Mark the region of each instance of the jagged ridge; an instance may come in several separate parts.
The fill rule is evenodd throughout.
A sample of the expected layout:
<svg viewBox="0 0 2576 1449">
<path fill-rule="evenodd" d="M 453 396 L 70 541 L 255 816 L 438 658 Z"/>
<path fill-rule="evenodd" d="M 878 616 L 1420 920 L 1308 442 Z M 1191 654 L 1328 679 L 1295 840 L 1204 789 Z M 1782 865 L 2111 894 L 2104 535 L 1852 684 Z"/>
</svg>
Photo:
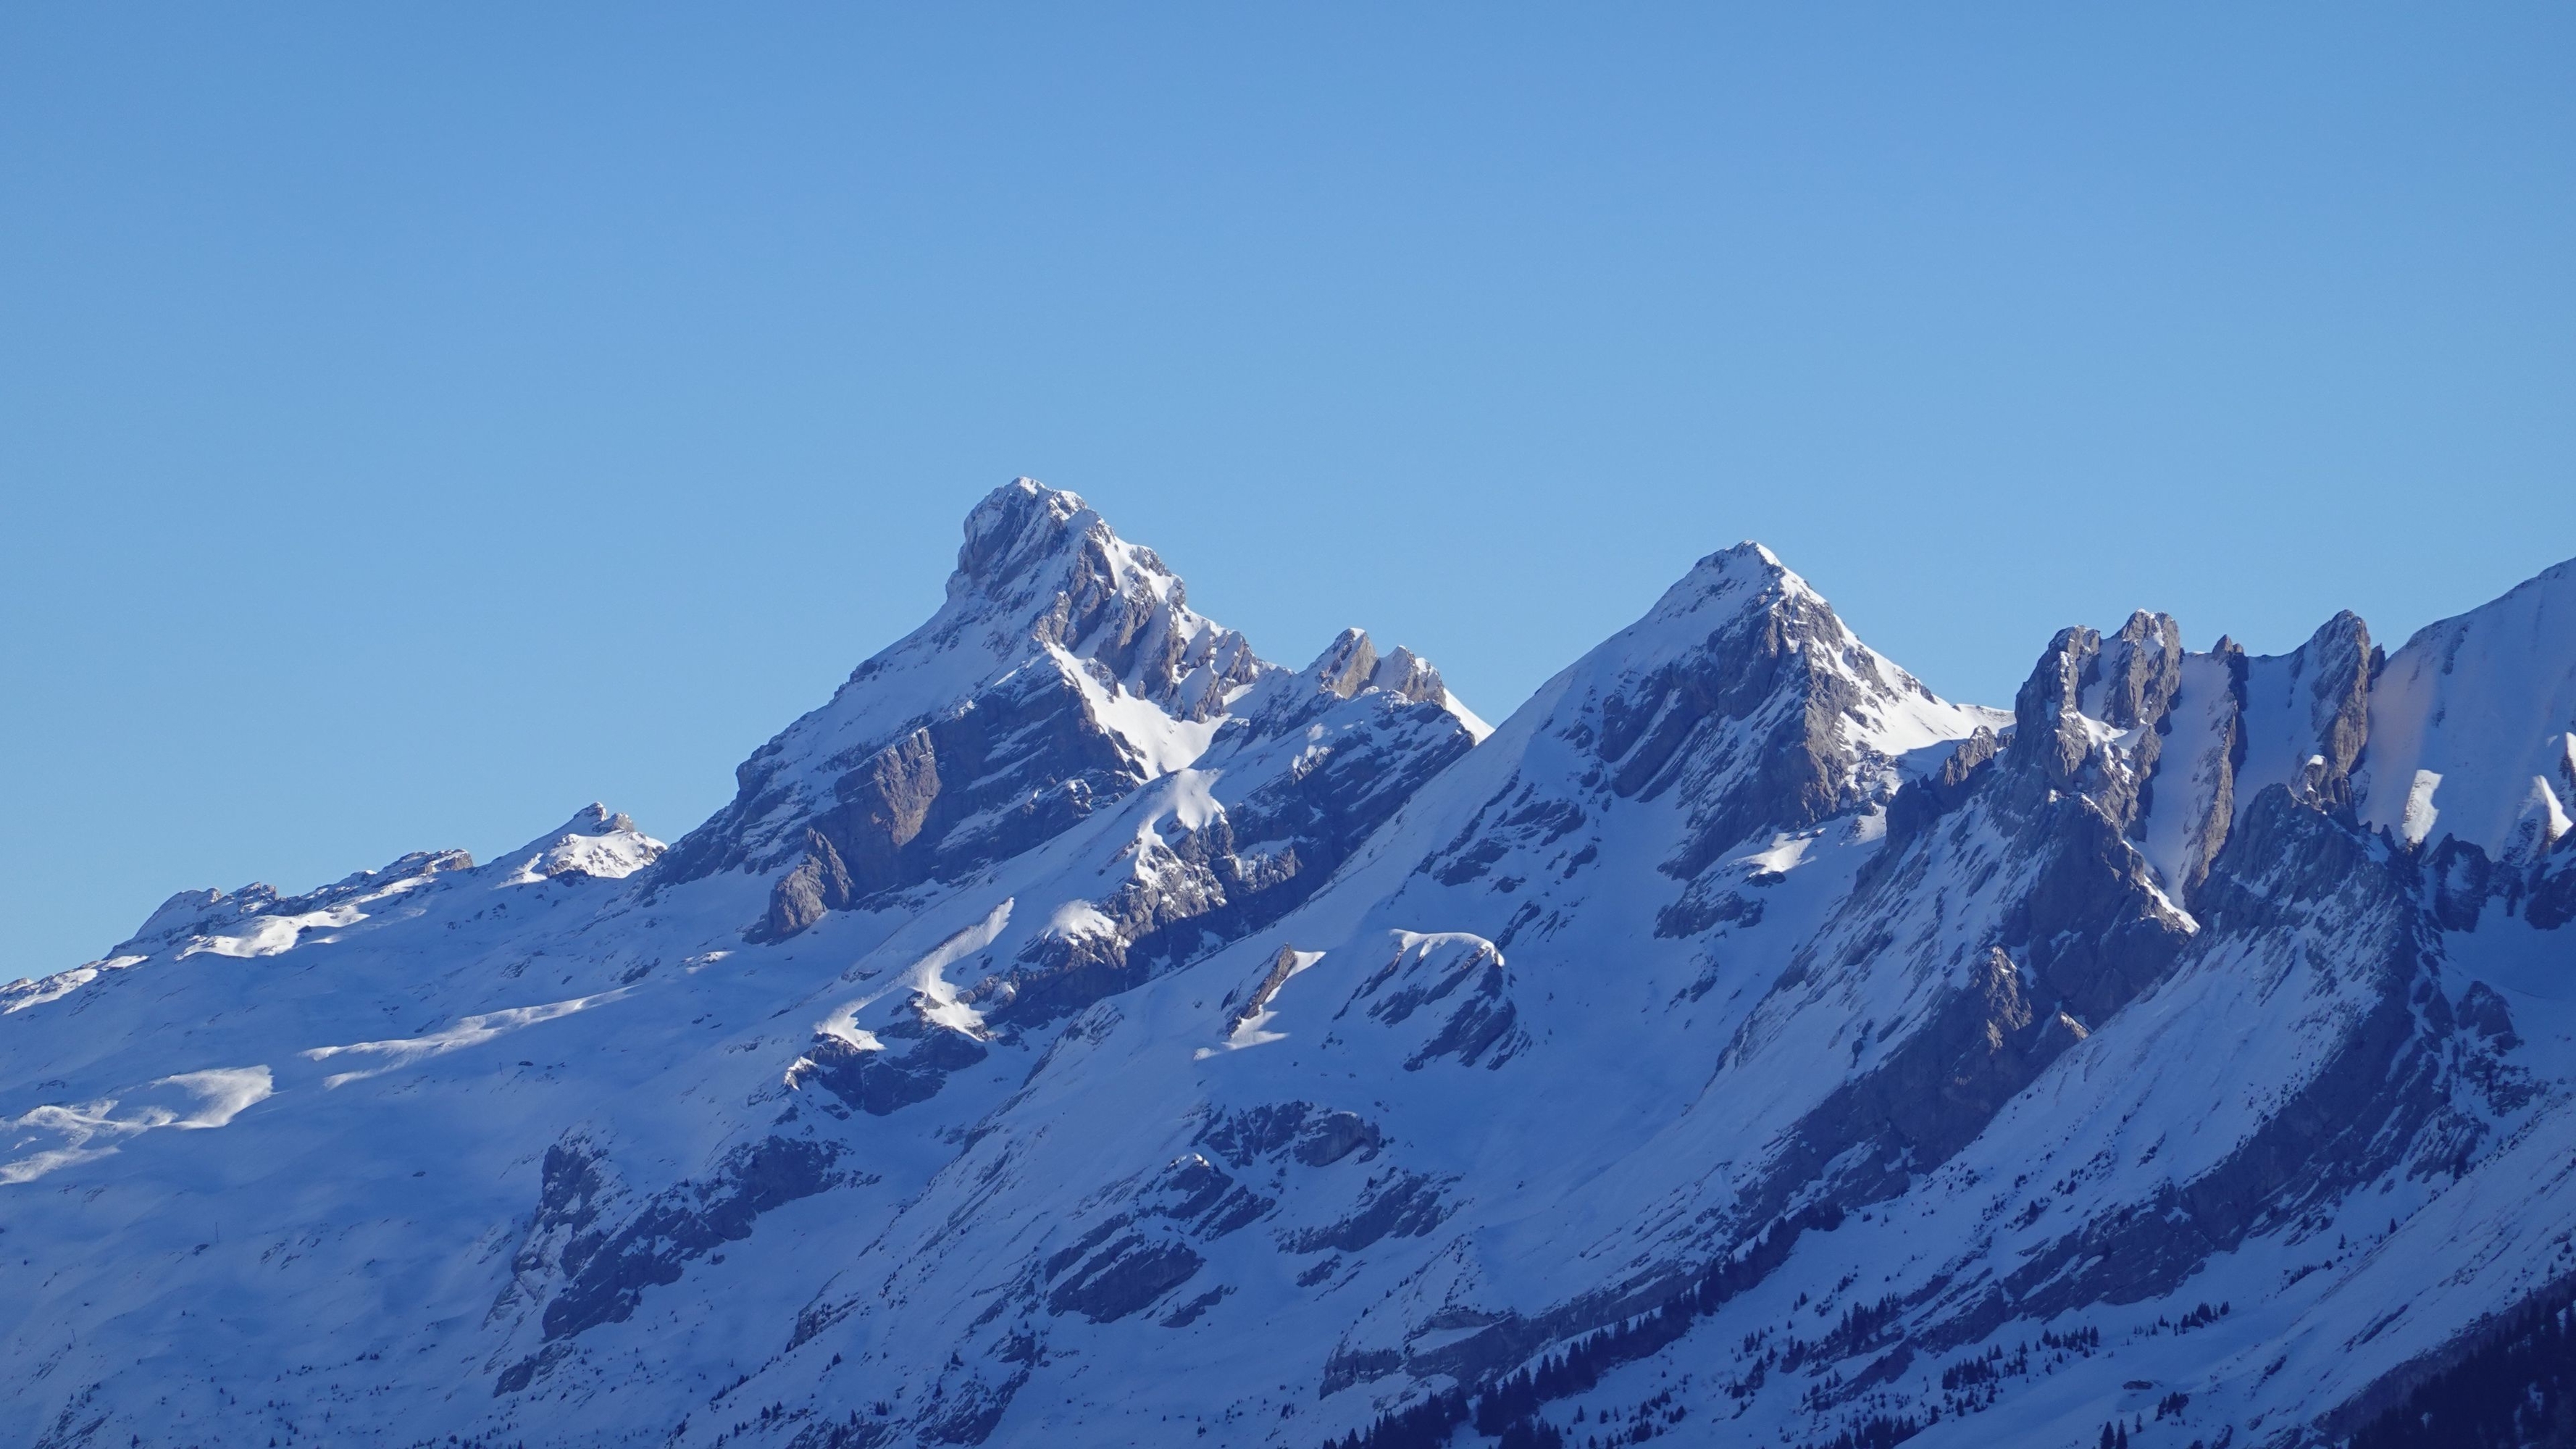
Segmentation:
<svg viewBox="0 0 2576 1449">
<path fill-rule="evenodd" d="M 1818 592 L 1756 544 L 1718 552 L 1490 733 L 1418 657 L 1351 631 L 1294 671 L 1189 608 L 1179 579 L 1073 496 L 1020 479 L 975 508 L 941 609 L 743 764 L 736 800 L 669 850 L 597 805 L 493 864 L 426 852 L 308 894 L 183 892 L 100 962 L 0 989 L 10 1388 L 0 1418 L 24 1442 L 290 1443 L 336 1435 L 666 1444 L 1425 1442 L 1457 1431 L 1523 1445 L 1679 1432 L 1809 1443 L 2093 1441 L 2324 1443 L 2523 1351 L 2576 1265 L 2563 927 L 2576 913 L 2576 565 L 2382 653 L 2349 614 L 2286 656 L 2190 650 L 2165 614 L 2053 638 L 2008 713 L 1948 703 L 1856 639 Z"/>
</svg>

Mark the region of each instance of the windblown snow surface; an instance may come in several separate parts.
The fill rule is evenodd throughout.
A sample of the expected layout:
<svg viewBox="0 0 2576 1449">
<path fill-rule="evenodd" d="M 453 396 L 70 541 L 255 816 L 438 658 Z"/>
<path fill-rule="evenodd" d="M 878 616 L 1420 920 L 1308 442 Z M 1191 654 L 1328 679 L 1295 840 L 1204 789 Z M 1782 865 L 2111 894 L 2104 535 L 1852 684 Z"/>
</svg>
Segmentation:
<svg viewBox="0 0 2576 1449">
<path fill-rule="evenodd" d="M 1071 495 L 1018 479 L 978 505 L 940 610 L 741 766 L 738 798 L 670 847 L 597 805 L 495 862 L 424 852 L 309 893 L 184 891 L 98 960 L 0 989 L 0 1441 L 34 1445 L 1399 1444 L 2094 1445 L 2111 1425 L 2140 1447 L 2341 1443 L 2528 1306 L 2562 1307 L 2576 1259 L 2576 845 L 2576 564 L 2382 654 L 2348 614 L 2290 656 L 2188 651 L 2162 614 L 2057 636 L 2009 711 L 1948 703 L 1852 635 L 1816 590 L 1755 544 L 1711 554 L 1648 611 L 1489 728 L 1415 655 L 1350 630 L 1304 670 L 1277 666 L 1189 607 L 1179 579 Z"/>
</svg>

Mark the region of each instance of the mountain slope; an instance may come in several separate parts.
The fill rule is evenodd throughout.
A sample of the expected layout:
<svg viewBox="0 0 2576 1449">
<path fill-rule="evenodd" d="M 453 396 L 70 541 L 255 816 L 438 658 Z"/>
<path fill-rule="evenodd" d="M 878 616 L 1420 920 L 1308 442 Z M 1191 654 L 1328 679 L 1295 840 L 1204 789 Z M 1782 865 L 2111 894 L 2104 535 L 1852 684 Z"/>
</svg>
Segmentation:
<svg viewBox="0 0 2576 1449">
<path fill-rule="evenodd" d="M 2483 1363 L 2514 1363 L 2576 1259 L 2566 922 L 2576 910 L 2559 756 L 2576 720 L 2561 568 L 2383 658 L 2348 614 L 2284 657 L 2189 651 L 2166 615 L 2052 639 L 2009 713 L 1947 703 L 1857 639 L 1811 586 L 1753 544 L 1715 554 L 1489 733 L 1418 657 L 1351 632 L 1295 671 L 1188 609 L 1179 579 L 1071 496 L 1019 479 L 978 505 L 941 610 L 743 764 L 736 800 L 668 849 L 597 806 L 494 864 L 425 853 L 307 895 L 183 893 L 100 962 L 0 990 L 5 1429 L 23 1442 L 684 1444 L 1542 1442 L 2025 1443 L 2324 1443 L 2366 1429 Z"/>
</svg>

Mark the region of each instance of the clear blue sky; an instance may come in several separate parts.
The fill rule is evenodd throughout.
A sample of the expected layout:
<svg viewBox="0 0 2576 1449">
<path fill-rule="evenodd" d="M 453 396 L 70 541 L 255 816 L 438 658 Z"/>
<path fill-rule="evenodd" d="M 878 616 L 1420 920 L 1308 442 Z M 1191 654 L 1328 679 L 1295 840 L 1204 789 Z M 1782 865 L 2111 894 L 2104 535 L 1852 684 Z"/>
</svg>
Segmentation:
<svg viewBox="0 0 2576 1449">
<path fill-rule="evenodd" d="M 1494 719 L 1713 547 L 1759 537 L 1817 583 L 1864 635 L 1948 695 L 2004 703 L 2053 628 L 2166 607 L 2200 648 L 2221 632 L 2275 651 L 2347 605 L 2393 640 L 2576 551 L 2576 9 L 2562 6 L 925 7 L 14 6 L 0 13 L 0 980 L 95 956 L 174 888 L 265 879 L 294 890 L 421 846 L 509 847 L 599 797 L 673 838 L 724 800 L 735 762 L 935 605 L 965 508 L 1018 472 L 1079 490 L 1193 581 L 1193 601 L 1293 664 L 1353 621 L 1429 654 Z"/>
</svg>

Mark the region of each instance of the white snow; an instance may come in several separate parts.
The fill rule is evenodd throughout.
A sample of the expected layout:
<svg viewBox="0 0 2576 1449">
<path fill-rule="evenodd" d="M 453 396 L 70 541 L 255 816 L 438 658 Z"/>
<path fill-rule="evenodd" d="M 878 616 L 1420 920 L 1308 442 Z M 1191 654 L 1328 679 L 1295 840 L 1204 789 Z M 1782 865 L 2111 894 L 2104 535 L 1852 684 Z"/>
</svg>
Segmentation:
<svg viewBox="0 0 2576 1449">
<path fill-rule="evenodd" d="M 120 955 L 39 979 L 22 979 L 0 987 L 0 1015 L 10 1014 L 62 998 L 95 980 L 105 972 L 122 970 L 141 964 L 151 958 L 137 955 Z"/>
<path fill-rule="evenodd" d="M 2398 827 L 2400 837 L 2409 845 L 2419 845 L 2429 837 L 2441 813 L 2434 800 L 2444 778 L 2440 773 L 2430 770 L 2416 770 L 2407 792 Z"/>
<path fill-rule="evenodd" d="M 1126 745 L 1151 778 L 1183 770 L 1199 759 L 1224 717 L 1193 720 L 1174 718 L 1154 703 L 1118 688 L 1101 685 L 1074 655 L 1058 646 L 1049 646 L 1049 656 L 1082 693 L 1094 719 Z"/>
<path fill-rule="evenodd" d="M 447 1028 L 415 1037 L 312 1048 L 300 1053 L 308 1060 L 320 1062 L 344 1056 L 378 1058 L 382 1065 L 327 1076 L 322 1084 L 329 1089 L 392 1072 L 425 1059 L 485 1043 L 520 1030 L 626 998 L 633 989 L 622 987 L 570 999 L 467 1016 Z"/>
<path fill-rule="evenodd" d="M 924 1021 L 977 1037 L 984 1033 L 984 1019 L 971 1005 L 961 1000 L 956 986 L 945 978 L 946 969 L 994 943 L 1011 919 L 1016 897 L 1005 897 L 973 925 L 953 933 L 882 988 L 847 1002 L 816 1028 L 868 1050 L 878 1045 L 874 1035 L 858 1032 L 853 1025 L 861 1011 L 900 991 L 916 1004 Z"/>
<path fill-rule="evenodd" d="M 353 901 L 300 915 L 255 915 L 235 928 L 195 938 L 180 954 L 181 958 L 203 953 L 240 958 L 273 956 L 292 949 L 307 932 L 346 927 L 368 918 Z"/>
<path fill-rule="evenodd" d="M 2226 664 L 2212 655 L 2185 655 L 2180 670 L 2180 681 L 2152 781 L 2152 803 L 2146 818 L 2142 850 L 2168 896 L 2180 896 L 2183 882 L 2196 863 L 2198 836 L 2216 807 L 2217 788 L 2228 763 L 2227 722 L 2234 717 L 2236 707 Z"/>
<path fill-rule="evenodd" d="M 2576 725 L 2576 560 L 2552 568 L 2491 603 L 2420 631 L 2389 658 L 2372 691 L 2368 748 L 2369 789 L 2360 802 L 2364 822 L 2397 830 L 2411 840 L 2420 789 L 2427 773 L 2441 780 L 2440 831 L 2500 857 L 2509 848 L 2533 778 L 2559 776 L 2567 759 L 2567 735 Z"/>
<path fill-rule="evenodd" d="M 2545 851 L 2567 833 L 2571 826 L 2570 816 L 2546 776 L 2533 775 L 2522 809 L 2516 815 L 2515 853 L 2531 856 Z M 2523 834 L 2527 829 L 2529 833 L 2527 840 Z"/>
<path fill-rule="evenodd" d="M 20 1154 L 0 1163 L 0 1185 L 26 1184 L 59 1169 L 113 1154 L 124 1141 L 158 1129 L 205 1130 L 226 1126 L 241 1112 L 274 1094 L 270 1068 L 255 1067 L 199 1070 L 160 1078 L 128 1092 L 78 1104 L 41 1106 L 0 1124 L 14 1137 L 8 1150 Z"/>
</svg>

